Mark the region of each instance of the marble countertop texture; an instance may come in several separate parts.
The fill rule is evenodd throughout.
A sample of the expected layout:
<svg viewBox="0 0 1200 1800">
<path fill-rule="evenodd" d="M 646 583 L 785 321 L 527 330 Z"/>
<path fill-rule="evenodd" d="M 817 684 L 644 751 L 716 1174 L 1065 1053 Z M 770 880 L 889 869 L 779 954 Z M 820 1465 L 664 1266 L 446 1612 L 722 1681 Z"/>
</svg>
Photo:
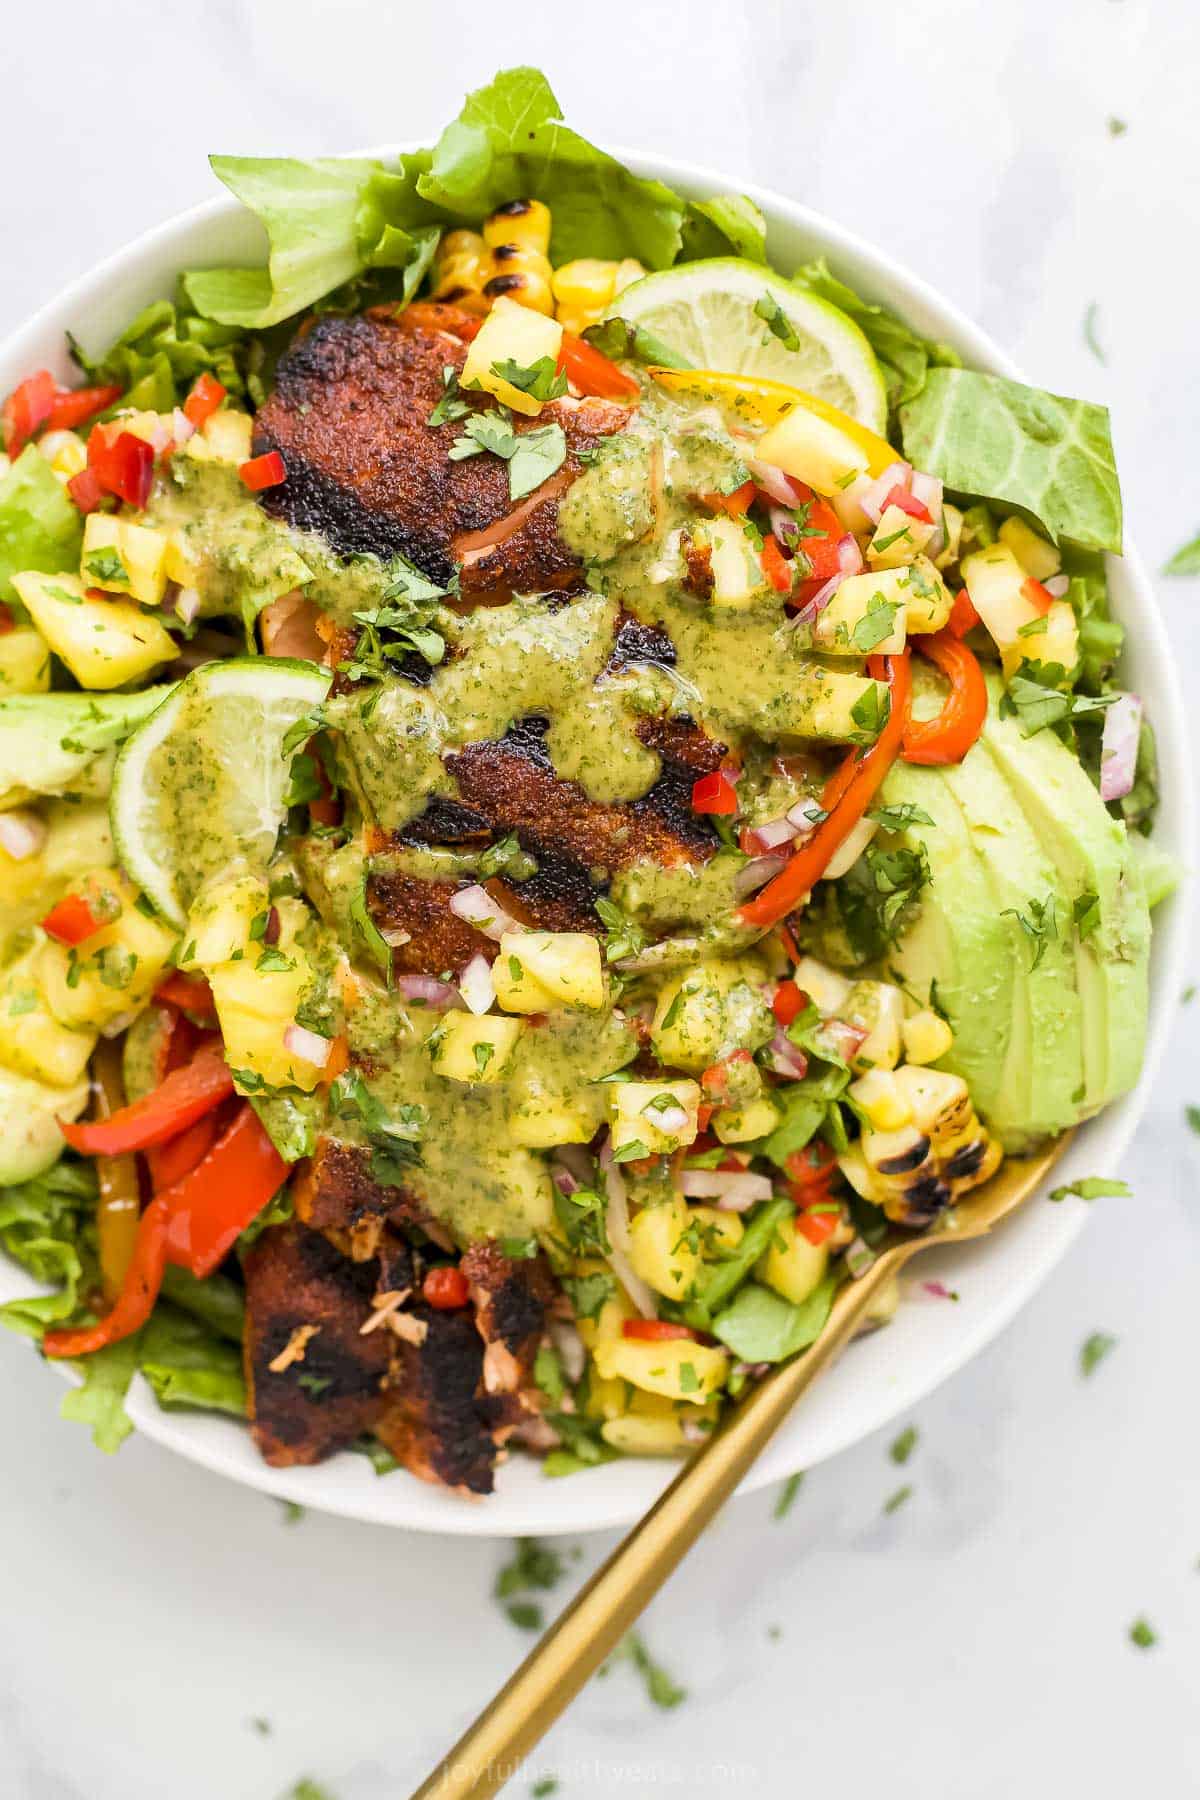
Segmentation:
<svg viewBox="0 0 1200 1800">
<path fill-rule="evenodd" d="M 1002 9 L 939 0 L 694 4 L 615 0 L 587 12 L 531 1 L 386 6 L 379 0 L 109 0 L 104 9 L 68 1 L 10 12 L 4 27 L 3 329 L 136 232 L 211 193 L 207 151 L 326 153 L 394 138 L 428 139 L 495 67 L 526 60 L 546 67 L 571 121 L 590 136 L 691 158 L 798 196 L 890 250 L 972 314 L 1044 384 L 1111 404 L 1131 526 L 1153 568 L 1200 525 L 1200 384 L 1195 343 L 1200 252 L 1200 9 L 1185 0 L 1012 0 Z M 1196 1406 L 1200 1143 L 1182 1113 L 1200 1094 L 1200 1004 L 1181 1008 L 1168 1064 L 1124 1170 L 1137 1198 L 1098 1204 L 1088 1233 L 1003 1337 L 913 1413 L 920 1443 L 903 1472 L 889 1461 L 890 1430 L 813 1471 L 785 1520 L 764 1494 L 732 1504 L 645 1618 L 645 1638 L 689 1692 L 676 1711 L 655 1710 L 628 1666 L 592 1685 L 508 1791 L 556 1773 L 563 1799 L 633 1792 L 877 1795 L 986 1800 L 1061 1792 L 1114 1800 L 1138 1787 L 1170 1800 L 1200 1792 L 1200 1443 Z M 490 1598 L 506 1544 L 415 1537 L 310 1514 L 288 1525 L 282 1508 L 132 1439 L 112 1462 L 57 1418 L 59 1381 L 16 1340 L 0 1342 L 4 1447 L 0 1502 L 0 1797 L 21 1800 L 277 1800 L 307 1774 L 337 1800 L 401 1800 L 528 1647 Z M 1200 583 L 1158 587 L 1184 670 L 1200 652 Z M 1078 1374 L 1081 1342 L 1101 1329 L 1119 1344 L 1089 1381 Z M 1139 1652 L 1126 1633 L 1144 1613 L 1159 1641 Z M 1083 317 L 1093 303 L 1103 365 L 1084 344 Z M 614 1540 L 584 1540 L 581 1574 Z M 913 1496 L 890 1516 L 882 1504 L 903 1480 Z"/>
</svg>

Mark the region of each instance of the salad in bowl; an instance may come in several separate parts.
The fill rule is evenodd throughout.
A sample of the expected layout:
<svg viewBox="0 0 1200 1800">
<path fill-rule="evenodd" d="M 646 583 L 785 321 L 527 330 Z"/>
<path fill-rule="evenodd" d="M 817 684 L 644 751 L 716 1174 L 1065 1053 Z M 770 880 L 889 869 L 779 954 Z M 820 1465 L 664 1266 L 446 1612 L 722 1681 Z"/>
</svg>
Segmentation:
<svg viewBox="0 0 1200 1800">
<path fill-rule="evenodd" d="M 1144 1061 L 1152 909 L 1175 879 L 1152 834 L 1157 795 L 1153 724 L 1119 676 L 1123 629 L 1109 614 L 1104 556 L 1121 552 L 1121 505 L 1105 409 L 980 372 L 851 289 L 822 261 L 773 269 L 758 207 L 736 194 L 689 202 L 570 133 L 537 72 L 511 70 L 473 96 L 432 149 L 383 160 L 214 159 L 267 238 L 266 264 L 179 269 L 176 298 L 153 302 L 108 346 L 72 340 L 79 386 L 33 367 L 6 398 L 0 512 L 0 1243 L 43 1287 L 0 1313 L 83 1379 L 70 1404 L 108 1448 L 128 1429 L 120 1396 L 139 1370 L 164 1408 L 211 1408 L 245 1418 L 262 1458 L 281 1469 L 355 1450 L 463 1494 L 489 1494 L 500 1462 L 523 1449 L 553 1475 L 702 1444 L 738 1392 L 818 1337 L 839 1284 L 856 1279 L 897 1234 L 951 1230 L 957 1199 L 1127 1093 Z"/>
</svg>

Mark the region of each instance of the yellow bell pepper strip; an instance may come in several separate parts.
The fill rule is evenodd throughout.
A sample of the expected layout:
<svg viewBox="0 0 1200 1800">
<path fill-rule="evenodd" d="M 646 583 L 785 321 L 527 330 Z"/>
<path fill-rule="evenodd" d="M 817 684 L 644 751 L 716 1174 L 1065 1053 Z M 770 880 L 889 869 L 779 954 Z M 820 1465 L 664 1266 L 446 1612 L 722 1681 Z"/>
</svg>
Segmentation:
<svg viewBox="0 0 1200 1800">
<path fill-rule="evenodd" d="M 880 436 L 834 406 L 816 396 L 775 381 L 705 370 L 673 370 L 657 366 L 648 371 L 657 382 L 672 393 L 709 395 L 734 409 L 741 417 L 770 427 L 798 407 L 841 429 L 863 451 L 871 478 L 878 477 L 898 460 L 898 453 Z"/>
<path fill-rule="evenodd" d="M 132 1153 L 125 1152 L 114 1156 L 98 1156 L 96 1162 L 98 1201 L 96 1216 L 102 1291 L 110 1305 L 114 1304 L 122 1290 L 133 1256 L 139 1228 L 140 1196 L 136 1162 Z M 100 1040 L 91 1061 L 94 1092 L 92 1118 L 104 1121 L 123 1108 L 125 1101 L 120 1050 L 115 1040 Z"/>
</svg>

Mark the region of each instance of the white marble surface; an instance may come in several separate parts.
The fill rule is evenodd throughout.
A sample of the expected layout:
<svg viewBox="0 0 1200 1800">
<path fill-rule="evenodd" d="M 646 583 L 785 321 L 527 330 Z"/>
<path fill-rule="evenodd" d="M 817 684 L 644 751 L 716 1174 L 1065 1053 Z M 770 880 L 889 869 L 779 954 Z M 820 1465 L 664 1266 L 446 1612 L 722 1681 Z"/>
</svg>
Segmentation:
<svg viewBox="0 0 1200 1800">
<path fill-rule="evenodd" d="M 4 26 L 3 328 L 133 233 L 208 193 L 207 150 L 322 152 L 436 131 L 468 85 L 519 59 L 547 67 L 572 120 L 591 135 L 691 156 L 795 194 L 878 240 L 972 312 L 1046 384 L 1111 402 L 1132 526 L 1153 566 L 1200 524 L 1200 429 L 1195 332 L 1200 216 L 1199 13 L 1191 0 L 1013 0 L 1000 9 L 941 0 L 681 4 L 618 0 L 587 10 L 529 0 L 388 7 L 379 0 L 110 0 L 13 9 Z M 1101 1203 L 1085 1240 L 1001 1341 L 917 1411 L 921 1443 L 903 1475 L 887 1459 L 887 1433 L 813 1473 L 788 1519 L 776 1524 L 762 1495 L 734 1505 L 651 1610 L 645 1632 L 691 1694 L 675 1713 L 655 1713 L 626 1669 L 588 1691 L 510 1791 L 526 1794 L 537 1770 L 558 1772 L 563 1798 L 621 1791 L 889 1794 L 983 1800 L 1057 1792 L 1179 1800 L 1200 1790 L 1200 1458 L 1195 1405 L 1200 1143 L 1181 1123 L 1184 1102 L 1200 1099 L 1200 1001 L 1181 1011 L 1169 1068 L 1125 1170 L 1137 1199 Z M 15 1800 L 270 1800 L 308 1772 L 340 1800 L 401 1797 L 526 1647 L 489 1598 L 504 1545 L 414 1538 L 314 1516 L 288 1527 L 279 1508 L 133 1441 L 109 1464 L 56 1415 L 60 1385 L 16 1340 L 0 1342 L 4 1450 L 0 1500 L 0 1795 Z M 1200 651 L 1196 582 L 1159 590 L 1182 659 Z M 1121 1341 L 1089 1383 L 1077 1375 L 1078 1346 L 1096 1328 Z M 1084 348 L 1080 324 L 1096 300 L 1106 368 Z M 1127 1643 L 1128 1624 L 1144 1611 L 1161 1636 L 1149 1653 Z M 885 1519 L 881 1504 L 903 1478 L 915 1489 L 910 1504 Z M 587 1541 L 581 1569 L 606 1546 Z"/>
</svg>

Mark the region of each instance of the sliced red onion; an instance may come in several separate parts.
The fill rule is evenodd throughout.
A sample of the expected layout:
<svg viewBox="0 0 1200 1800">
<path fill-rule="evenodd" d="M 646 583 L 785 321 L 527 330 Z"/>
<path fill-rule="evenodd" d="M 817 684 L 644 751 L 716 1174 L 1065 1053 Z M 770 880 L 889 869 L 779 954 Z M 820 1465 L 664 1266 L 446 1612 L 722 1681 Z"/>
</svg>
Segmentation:
<svg viewBox="0 0 1200 1800">
<path fill-rule="evenodd" d="M 799 528 L 792 511 L 782 506 L 773 505 L 767 510 L 772 532 L 780 546 L 786 551 L 794 552 L 800 544 Z"/>
<path fill-rule="evenodd" d="M 841 571 L 830 577 L 804 605 L 796 613 L 790 622 L 791 628 L 812 624 L 828 604 L 846 577 Z"/>
<path fill-rule="evenodd" d="M 765 855 L 753 859 L 735 874 L 733 885 L 736 898 L 741 899 L 762 887 L 786 866 L 787 858 L 776 855 Z"/>
<path fill-rule="evenodd" d="M 456 891 L 448 902 L 450 911 L 492 939 L 498 941 L 504 932 L 515 927 L 517 921 L 494 901 L 482 886 L 477 884 Z"/>
<path fill-rule="evenodd" d="M 748 836 L 753 839 L 755 847 L 760 853 L 764 854 L 792 841 L 797 834 L 798 827 L 792 821 L 789 815 L 784 816 L 754 827 L 749 831 Z"/>
<path fill-rule="evenodd" d="M 853 533 L 847 532 L 838 540 L 837 551 L 841 571 L 844 576 L 854 575 L 862 571 L 865 564 L 861 548 Z"/>
<path fill-rule="evenodd" d="M 793 1044 L 781 1027 L 776 1032 L 768 1048 L 768 1053 L 774 1071 L 788 1079 L 802 1080 L 807 1073 L 808 1061 L 803 1051 Z"/>
<path fill-rule="evenodd" d="M 610 1246 L 609 1255 L 610 1264 L 637 1310 L 646 1318 L 657 1317 L 657 1303 L 653 1292 L 634 1272 L 629 1262 L 631 1243 L 628 1212 L 628 1196 L 623 1176 L 613 1159 L 610 1133 L 606 1138 L 599 1155 L 600 1164 L 604 1174 L 607 1198 L 606 1227 Z"/>
<path fill-rule="evenodd" d="M 548 1330 L 568 1379 L 573 1385 L 580 1380 L 586 1367 L 587 1353 L 577 1329 L 569 1320 L 555 1318 L 549 1321 Z"/>
<path fill-rule="evenodd" d="M 1102 735 L 1100 773 L 1100 796 L 1105 801 L 1117 800 L 1129 793 L 1134 783 L 1143 707 L 1139 697 L 1131 693 L 1124 693 L 1106 710 Z"/>
<path fill-rule="evenodd" d="M 495 990 L 490 963 L 481 953 L 470 959 L 460 976 L 459 991 L 468 1009 L 475 1015 L 482 1015 L 488 1012 L 495 999 Z"/>
<path fill-rule="evenodd" d="M 47 832 L 45 821 L 35 812 L 25 809 L 14 809 L 0 813 L 0 846 L 13 861 L 23 861 L 39 853 L 45 843 Z"/>
<path fill-rule="evenodd" d="M 561 1163 L 555 1162 L 551 1167 L 551 1177 L 554 1184 L 560 1193 L 569 1196 L 578 1191 L 583 1184 L 572 1172 Z"/>
<path fill-rule="evenodd" d="M 772 500 L 789 509 L 795 507 L 798 497 L 796 489 L 790 478 L 777 466 L 757 458 L 749 457 L 743 459 L 756 483 Z"/>
<path fill-rule="evenodd" d="M 684 1170 L 680 1179 L 681 1190 L 686 1198 L 710 1201 L 720 1210 L 742 1212 L 760 1201 L 772 1198 L 773 1189 L 771 1180 L 766 1176 L 730 1170 Z"/>
<path fill-rule="evenodd" d="M 905 462 L 897 461 L 889 466 L 859 497 L 859 504 L 866 515 L 877 525 L 882 515 L 887 496 L 894 487 L 908 488 L 912 475 L 911 466 Z"/>
<path fill-rule="evenodd" d="M 174 609 L 176 615 L 184 625 L 191 624 L 198 615 L 201 607 L 201 597 L 197 589 L 181 588 L 175 598 Z"/>
<path fill-rule="evenodd" d="M 323 1068 L 329 1059 L 332 1047 L 332 1039 L 326 1038 L 293 1022 L 286 1028 L 283 1037 L 284 1046 L 290 1053 L 300 1057 L 318 1068 Z"/>
<path fill-rule="evenodd" d="M 459 1007 L 461 1003 L 458 989 L 450 984 L 422 974 L 412 973 L 400 973 L 396 979 L 397 987 L 405 998 L 441 1010 Z"/>
<path fill-rule="evenodd" d="M 1049 578 L 1042 584 L 1046 591 L 1055 599 L 1061 599 L 1067 596 L 1070 586 L 1070 577 L 1064 572 Z"/>
</svg>

